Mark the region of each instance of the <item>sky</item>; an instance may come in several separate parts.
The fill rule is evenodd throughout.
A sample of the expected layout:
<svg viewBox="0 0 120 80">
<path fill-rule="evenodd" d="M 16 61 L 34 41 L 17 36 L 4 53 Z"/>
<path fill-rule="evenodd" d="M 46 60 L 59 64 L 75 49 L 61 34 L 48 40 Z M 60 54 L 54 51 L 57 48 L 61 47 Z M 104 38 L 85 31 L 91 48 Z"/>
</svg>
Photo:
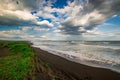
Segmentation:
<svg viewBox="0 0 120 80">
<path fill-rule="evenodd" d="M 27 40 L 31 41 L 32 40 L 120 40 L 120 0 L 28 0 L 0 0 L 0 40 Z"/>
</svg>

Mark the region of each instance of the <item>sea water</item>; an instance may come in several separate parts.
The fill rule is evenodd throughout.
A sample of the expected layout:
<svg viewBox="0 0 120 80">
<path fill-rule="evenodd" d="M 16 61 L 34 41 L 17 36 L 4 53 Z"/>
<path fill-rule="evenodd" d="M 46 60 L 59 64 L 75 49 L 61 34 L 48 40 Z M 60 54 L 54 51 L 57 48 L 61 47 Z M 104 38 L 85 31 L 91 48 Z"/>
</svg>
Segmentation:
<svg viewBox="0 0 120 80">
<path fill-rule="evenodd" d="M 72 61 L 83 64 L 96 67 L 100 67 L 110 69 L 115 71 L 120 72 L 120 41 L 32 41 L 33 45 L 33 47 L 37 47 L 47 51 L 53 54 L 60 56 L 69 60 Z"/>
</svg>

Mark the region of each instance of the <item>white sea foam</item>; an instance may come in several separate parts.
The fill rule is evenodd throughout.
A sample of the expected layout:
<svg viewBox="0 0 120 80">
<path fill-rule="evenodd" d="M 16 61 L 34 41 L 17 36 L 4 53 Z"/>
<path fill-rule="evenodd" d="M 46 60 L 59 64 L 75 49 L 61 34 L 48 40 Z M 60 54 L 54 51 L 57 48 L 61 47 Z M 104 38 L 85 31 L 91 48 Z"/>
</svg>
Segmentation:
<svg viewBox="0 0 120 80">
<path fill-rule="evenodd" d="M 85 44 L 82 42 L 32 42 L 35 44 L 32 46 L 37 47 L 39 47 L 40 48 L 56 55 L 58 55 L 67 59 L 73 61 L 80 63 L 89 65 L 97 67 L 109 68 L 110 69 L 115 70 L 119 72 L 120 72 L 120 46 L 112 46 L 108 44 L 109 42 L 106 44 L 105 42 L 105 45 L 97 44 L 98 45 L 93 44 L 95 45 L 91 45 L 95 42 L 92 43 L 92 42 L 89 44 Z"/>
</svg>

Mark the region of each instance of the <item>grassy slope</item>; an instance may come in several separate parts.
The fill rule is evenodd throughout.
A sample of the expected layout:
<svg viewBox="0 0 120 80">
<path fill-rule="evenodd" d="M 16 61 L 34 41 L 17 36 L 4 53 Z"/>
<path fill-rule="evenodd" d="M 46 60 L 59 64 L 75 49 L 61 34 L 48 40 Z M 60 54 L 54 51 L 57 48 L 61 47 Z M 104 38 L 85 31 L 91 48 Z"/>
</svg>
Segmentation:
<svg viewBox="0 0 120 80">
<path fill-rule="evenodd" d="M 62 72 L 58 70 L 50 67 L 48 63 L 46 63 L 39 58 L 35 53 L 28 42 L 8 41 L 0 41 L 0 49 L 7 48 L 9 50 L 7 56 L 0 57 L 0 80 L 66 80 L 66 79 L 63 79 L 68 76 L 65 76 L 65 75 L 61 73 Z M 67 80 L 68 80 L 70 79 L 67 79 Z"/>
<path fill-rule="evenodd" d="M 57 76 L 55 75 L 53 70 L 51 69 L 47 63 L 45 63 L 37 57 L 35 53 L 28 42 L 12 41 L 0 41 L 0 49 L 7 48 L 8 48 L 9 51 L 8 52 L 7 56 L 0 57 L 0 80 L 57 80 Z"/>
<path fill-rule="evenodd" d="M 33 71 L 35 66 L 34 65 L 33 56 L 34 58 L 34 53 L 31 48 L 30 48 L 28 43 L 24 42 L 6 42 L 0 41 L 0 49 L 4 48 L 8 48 L 9 52 L 8 55 L 4 57 L 0 57 L 0 80 L 16 80 L 25 79 L 25 78 L 29 76 L 27 75 L 32 75 Z M 32 78 L 34 78 L 33 76 Z"/>
</svg>

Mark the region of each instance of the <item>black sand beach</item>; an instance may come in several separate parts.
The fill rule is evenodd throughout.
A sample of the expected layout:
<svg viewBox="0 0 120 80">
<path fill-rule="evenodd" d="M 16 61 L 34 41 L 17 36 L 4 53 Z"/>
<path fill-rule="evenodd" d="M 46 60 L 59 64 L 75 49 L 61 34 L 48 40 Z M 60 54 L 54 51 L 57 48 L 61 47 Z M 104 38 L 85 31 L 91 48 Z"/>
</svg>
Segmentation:
<svg viewBox="0 0 120 80">
<path fill-rule="evenodd" d="M 38 48 L 33 47 L 33 48 L 36 53 L 36 54 L 38 57 L 39 58 L 44 62 L 48 64 L 52 69 L 54 72 L 59 74 L 58 72 L 60 72 L 62 78 L 63 76 L 66 78 L 62 79 L 57 79 L 60 80 L 120 80 L 120 73 L 115 72 L 107 69 L 99 68 L 92 67 L 81 64 L 76 63 L 71 61 L 69 61 L 63 58 L 52 54 L 46 51 L 42 50 Z M 39 75 L 36 76 L 40 77 Z"/>
<path fill-rule="evenodd" d="M 48 52 L 40 49 L 38 48 L 32 47 L 32 48 L 35 53 L 35 57 L 33 59 L 35 63 L 35 65 L 37 65 L 34 69 L 35 72 L 34 73 L 32 76 L 36 77 L 35 78 L 34 80 L 120 80 L 120 73 L 115 72 L 108 69 L 107 69 L 92 67 L 81 64 L 73 62 L 61 57 Z M 7 48 L 1 48 L 0 51 L 0 57 L 3 57 L 7 55 L 9 51 L 9 49 Z M 27 76 L 26 80 L 33 80 L 30 76 L 29 74 L 28 77 Z M 30 45 L 32 45 L 31 42 Z M 25 79 L 20 79 L 23 80 Z M 4 80 L 3 78 L 2 80 Z"/>
</svg>

